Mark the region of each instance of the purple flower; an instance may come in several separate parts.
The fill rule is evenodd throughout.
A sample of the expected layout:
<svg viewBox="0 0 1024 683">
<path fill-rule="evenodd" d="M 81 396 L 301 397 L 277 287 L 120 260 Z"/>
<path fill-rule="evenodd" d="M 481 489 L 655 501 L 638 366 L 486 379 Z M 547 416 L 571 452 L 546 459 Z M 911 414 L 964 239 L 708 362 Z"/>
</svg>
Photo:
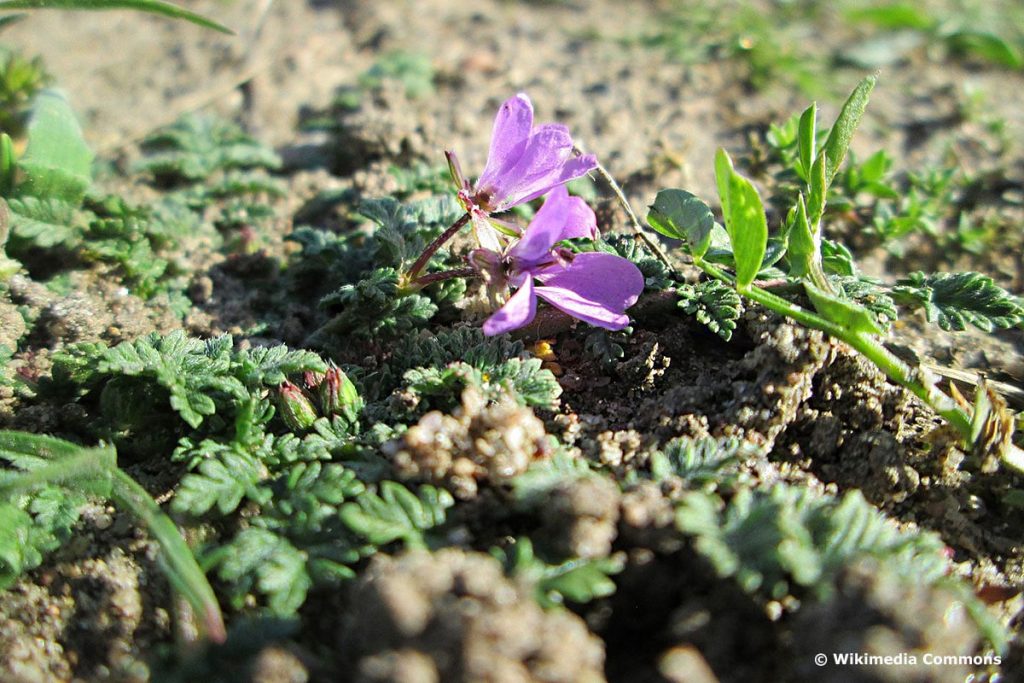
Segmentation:
<svg viewBox="0 0 1024 683">
<path fill-rule="evenodd" d="M 483 332 L 489 336 L 505 333 L 529 324 L 535 318 L 538 297 L 573 317 L 599 327 L 614 330 L 623 329 L 630 321 L 624 311 L 636 302 L 644 287 L 644 279 L 638 268 L 627 259 L 603 252 L 574 253 L 554 247 L 559 241 L 573 237 L 597 237 L 596 219 L 593 212 L 580 198 L 570 197 L 563 185 L 553 191 L 527 228 L 521 239 L 508 250 L 503 259 L 504 269 L 502 281 L 496 282 L 494 263 L 498 254 L 489 259 L 477 256 L 476 263 L 491 262 L 492 267 L 484 274 L 490 289 L 507 284 L 518 289 L 483 325 Z"/>
<path fill-rule="evenodd" d="M 584 175 L 597 167 L 596 157 L 592 155 L 575 156 L 573 141 L 566 127 L 556 123 L 533 127 L 533 106 L 527 95 L 521 93 L 503 102 L 495 119 L 488 159 L 483 173 L 472 188 L 464 178 L 454 152 L 446 152 L 452 176 L 459 188 L 459 200 L 471 217 L 474 230 L 481 247 L 499 251 L 503 243 L 495 230 L 518 236 L 519 228 L 490 216 L 544 195 L 554 188 Z"/>
</svg>

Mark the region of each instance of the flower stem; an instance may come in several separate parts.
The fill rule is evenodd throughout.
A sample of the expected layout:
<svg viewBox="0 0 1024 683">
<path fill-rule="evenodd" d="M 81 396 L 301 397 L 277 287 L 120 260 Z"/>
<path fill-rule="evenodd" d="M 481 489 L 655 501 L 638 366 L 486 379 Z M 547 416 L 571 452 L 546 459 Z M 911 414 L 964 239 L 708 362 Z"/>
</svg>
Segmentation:
<svg viewBox="0 0 1024 683">
<path fill-rule="evenodd" d="M 419 277 L 409 283 L 409 288 L 414 288 L 418 289 L 434 283 L 450 279 L 462 277 L 472 277 L 478 275 L 477 270 L 471 267 L 454 269 L 427 274 Z"/>
<path fill-rule="evenodd" d="M 635 233 L 661 262 L 674 272 L 674 266 L 669 258 L 660 245 L 643 227 L 618 183 L 602 164 L 598 162 L 595 170 L 607 183 L 626 213 L 633 227 Z"/>
<path fill-rule="evenodd" d="M 420 273 L 437 250 L 446 242 L 450 239 L 463 227 L 470 221 L 470 214 L 467 212 L 428 245 L 414 263 L 407 273 L 405 278 L 407 282 L 415 281 Z"/>
<path fill-rule="evenodd" d="M 749 286 L 738 290 L 743 295 L 778 313 L 789 317 L 807 327 L 821 331 L 846 343 L 871 361 L 890 379 L 910 391 L 931 407 L 959 431 L 967 442 L 971 436 L 971 417 L 955 401 L 936 386 L 934 377 L 922 367 L 913 368 L 894 355 L 875 339 L 836 324 L 800 306 L 756 286 Z M 714 265 L 695 258 L 695 264 L 710 276 L 727 283 L 735 285 L 734 279 Z"/>
</svg>

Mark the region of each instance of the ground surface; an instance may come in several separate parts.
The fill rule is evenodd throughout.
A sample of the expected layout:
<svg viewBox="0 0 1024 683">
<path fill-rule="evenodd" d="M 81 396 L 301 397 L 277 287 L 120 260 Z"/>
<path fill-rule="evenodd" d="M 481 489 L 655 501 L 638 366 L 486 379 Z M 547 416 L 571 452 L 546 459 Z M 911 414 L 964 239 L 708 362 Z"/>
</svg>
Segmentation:
<svg viewBox="0 0 1024 683">
<path fill-rule="evenodd" d="M 323 320 L 315 305 L 274 270 L 296 250 L 281 240 L 296 223 L 345 231 L 352 206 L 316 208 L 315 198 L 352 191 L 362 199 L 401 191 L 391 167 L 440 166 L 444 149 L 455 149 L 469 174 L 483 167 L 494 110 L 511 93 L 529 92 L 540 120 L 562 121 L 621 183 L 636 208 L 646 208 L 660 187 L 681 187 L 712 201 L 714 149 L 726 146 L 764 188 L 774 183 L 764 156 L 766 129 L 819 98 L 823 121 L 832 121 L 845 94 L 877 65 L 880 81 L 853 149 L 860 158 L 886 148 L 898 173 L 946 165 L 979 179 L 960 209 L 994 218 L 991 240 L 979 255 L 927 235 L 911 235 L 895 255 L 848 219 L 829 228 L 854 249 L 867 273 L 890 281 L 915 269 L 981 269 L 1016 294 L 1022 292 L 1021 215 L 1024 202 L 1024 73 L 920 45 L 870 67 L 840 58 L 870 37 L 863 26 L 844 22 L 839 10 L 802 11 L 793 2 L 771 6 L 792 16 L 783 45 L 805 44 L 826 76 L 805 84 L 783 69 L 752 85 L 752 53 L 764 34 L 664 2 L 264 2 L 192 2 L 188 6 L 236 29 L 236 38 L 133 13 L 39 13 L 5 30 L 4 41 L 30 55 L 39 53 L 82 117 L 87 139 L 114 170 L 100 181 L 143 201 L 158 191 L 129 173 L 144 134 L 198 109 L 232 118 L 283 156 L 286 192 L 255 254 L 230 254 L 201 242 L 183 245 L 180 257 L 189 259 L 191 310 L 179 317 L 162 298 L 142 302 L 101 270 L 79 272 L 61 294 L 21 274 L 10 282 L 10 300 L 36 311 L 28 334 L 9 332 L 25 373 L 46 376 L 49 356 L 68 343 L 101 340 L 110 344 L 180 328 L 202 337 L 231 332 L 239 343 L 305 345 Z M 610 364 L 588 350 L 585 325 L 553 335 L 561 394 L 558 407 L 524 416 L 514 408 L 447 407 L 454 429 L 484 434 L 545 431 L 604 473 L 597 481 L 567 481 L 538 516 L 504 517 L 501 487 L 485 477 L 468 491 L 457 475 L 424 476 L 410 438 L 383 448 L 410 480 L 449 486 L 460 500 L 446 551 L 379 557 L 360 566 L 357 580 L 306 604 L 299 632 L 242 655 L 252 680 L 403 680 L 894 680 L 961 680 L 969 670 L 988 677 L 1000 667 L 862 668 L 854 673 L 808 666 L 816 651 L 983 653 L 975 627 L 955 614 L 957 599 L 940 588 L 913 586 L 864 560 L 843 567 L 831 600 L 754 598 L 715 572 L 671 526 L 679 482 L 643 480 L 652 454 L 676 437 L 734 437 L 760 448 L 739 469 L 753 489 L 779 483 L 839 495 L 855 490 L 905 528 L 937 531 L 959 574 L 1009 623 L 1020 610 L 1024 570 L 1019 511 L 1000 496 L 1020 483 L 1007 473 L 983 474 L 959 467 L 961 455 L 934 433 L 939 420 L 844 346 L 749 305 L 728 345 L 682 312 L 653 306 Z M 76 538 L 0 597 L 0 677 L 4 680 L 146 680 L 154 649 L 172 644 L 172 601 L 145 536 L 113 508 L 87 509 Z M 526 530 L 563 557 L 625 557 L 616 595 L 565 611 L 545 612 L 482 551 Z M 894 341 L 943 366 L 986 372 L 1011 386 L 1024 379 L 1022 332 L 944 334 L 911 315 L 894 330 Z M 55 405 L 4 396 L 3 426 L 86 438 L 76 402 Z M 341 363 L 373 369 L 388 362 L 391 342 L 353 337 L 318 341 L 317 348 Z M 419 59 L 411 83 L 387 77 L 368 87 L 365 74 L 398 51 Z M 136 457 L 137 475 L 158 497 L 175 484 L 157 452 Z M 598 181 L 594 198 L 603 232 L 626 230 L 625 216 Z M 478 300 L 426 329 L 424 337 L 480 319 Z M 1004 656 L 1004 681 L 1022 675 L 1017 644 Z M 359 94 L 354 107 L 331 104 L 338 91 Z M 690 16 L 690 38 L 667 18 Z M 410 425 L 426 411 L 412 405 Z"/>
</svg>

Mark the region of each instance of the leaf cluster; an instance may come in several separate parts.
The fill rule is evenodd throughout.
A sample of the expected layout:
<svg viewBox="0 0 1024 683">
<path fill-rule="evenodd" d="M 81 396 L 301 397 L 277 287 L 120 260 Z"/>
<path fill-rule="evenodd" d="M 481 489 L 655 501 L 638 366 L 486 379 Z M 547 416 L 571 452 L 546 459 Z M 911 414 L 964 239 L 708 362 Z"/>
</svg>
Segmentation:
<svg viewBox="0 0 1024 683">
<path fill-rule="evenodd" d="M 366 487 L 340 464 L 303 463 L 295 466 L 275 481 L 273 498 L 229 541 L 210 550 L 206 562 L 216 569 L 218 577 L 227 584 L 229 594 L 236 608 L 241 608 L 251 593 L 262 594 L 270 611 L 279 615 L 289 615 L 299 610 L 313 587 L 333 586 L 356 575 L 352 566 L 381 547 L 397 542 L 407 547 L 427 547 L 429 531 L 445 523 L 446 510 L 455 502 L 446 491 L 423 485 L 416 494 L 397 482 L 385 481 L 376 489 Z"/>
<path fill-rule="evenodd" d="M 493 548 L 490 553 L 502 563 L 507 574 L 517 580 L 533 587 L 535 600 L 546 610 L 567 603 L 583 604 L 615 594 L 616 585 L 610 577 L 621 572 L 625 565 L 625 559 L 621 554 L 603 558 L 574 558 L 555 564 L 549 563 L 535 553 L 532 541 L 526 537 L 522 537 L 506 548 Z"/>
<path fill-rule="evenodd" d="M 771 600 L 808 591 L 819 599 L 827 596 L 833 588 L 833 578 L 842 566 L 863 555 L 870 555 L 892 565 L 901 576 L 932 584 L 945 576 L 949 568 L 942 553 L 943 544 L 935 534 L 903 532 L 868 503 L 858 491 L 853 491 L 838 499 L 814 493 L 807 489 L 777 484 L 768 491 L 741 489 L 727 503 L 715 495 L 701 492 L 686 494 L 677 510 L 677 527 L 693 538 L 695 548 L 711 562 L 721 576 L 734 578 L 744 590 Z"/>
</svg>

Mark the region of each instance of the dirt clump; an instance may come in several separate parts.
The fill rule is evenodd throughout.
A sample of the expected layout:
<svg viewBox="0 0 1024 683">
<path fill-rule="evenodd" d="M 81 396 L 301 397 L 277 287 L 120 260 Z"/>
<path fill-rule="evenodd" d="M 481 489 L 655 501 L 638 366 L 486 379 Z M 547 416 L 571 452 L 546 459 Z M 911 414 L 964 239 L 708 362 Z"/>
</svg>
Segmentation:
<svg viewBox="0 0 1024 683">
<path fill-rule="evenodd" d="M 577 616 L 565 610 L 544 611 L 528 592 L 505 577 L 499 563 L 491 556 L 446 548 L 433 554 L 417 550 L 398 557 L 377 555 L 352 589 L 351 604 L 338 637 L 341 651 L 349 654 L 356 681 L 458 681 L 503 680 L 536 681 L 545 683 L 603 681 L 604 647 Z"/>
</svg>

